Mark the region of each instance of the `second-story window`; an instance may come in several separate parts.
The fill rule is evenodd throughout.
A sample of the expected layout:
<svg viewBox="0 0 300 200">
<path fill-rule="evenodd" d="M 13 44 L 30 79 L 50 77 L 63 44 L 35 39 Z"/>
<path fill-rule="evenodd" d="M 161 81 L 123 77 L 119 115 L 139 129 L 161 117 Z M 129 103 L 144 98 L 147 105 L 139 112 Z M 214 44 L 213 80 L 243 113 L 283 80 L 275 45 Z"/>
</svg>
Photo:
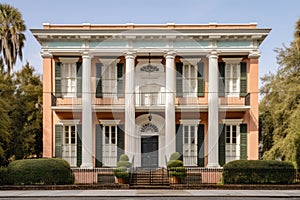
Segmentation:
<svg viewBox="0 0 300 200">
<path fill-rule="evenodd" d="M 117 79 L 116 66 L 114 65 L 107 65 L 109 66 L 104 66 L 103 73 L 102 72 L 103 90 L 103 97 L 116 97 L 117 91 Z"/>
<path fill-rule="evenodd" d="M 68 97 L 75 97 L 76 95 L 76 88 L 77 84 L 76 79 L 76 63 L 62 63 L 61 69 L 62 71 L 62 80 L 61 78 L 62 84 L 62 92 L 63 96 Z"/>
<path fill-rule="evenodd" d="M 225 91 L 227 95 L 228 96 L 237 97 L 239 96 L 240 88 L 240 64 L 227 64 L 226 62 L 225 71 Z"/>
<path fill-rule="evenodd" d="M 196 97 L 197 95 L 197 75 L 196 68 L 192 65 L 184 65 L 183 74 L 183 96 L 186 97 Z"/>
</svg>

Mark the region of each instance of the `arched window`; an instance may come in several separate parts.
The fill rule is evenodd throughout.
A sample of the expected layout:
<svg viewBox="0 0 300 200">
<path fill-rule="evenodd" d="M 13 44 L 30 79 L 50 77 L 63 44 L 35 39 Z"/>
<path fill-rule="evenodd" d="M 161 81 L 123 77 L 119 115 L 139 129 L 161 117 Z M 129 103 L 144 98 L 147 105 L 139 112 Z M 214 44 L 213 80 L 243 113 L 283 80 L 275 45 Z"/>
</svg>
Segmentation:
<svg viewBox="0 0 300 200">
<path fill-rule="evenodd" d="M 151 123 L 147 123 L 143 125 L 140 130 L 142 132 L 159 132 L 159 131 L 156 125 L 155 125 Z"/>
</svg>

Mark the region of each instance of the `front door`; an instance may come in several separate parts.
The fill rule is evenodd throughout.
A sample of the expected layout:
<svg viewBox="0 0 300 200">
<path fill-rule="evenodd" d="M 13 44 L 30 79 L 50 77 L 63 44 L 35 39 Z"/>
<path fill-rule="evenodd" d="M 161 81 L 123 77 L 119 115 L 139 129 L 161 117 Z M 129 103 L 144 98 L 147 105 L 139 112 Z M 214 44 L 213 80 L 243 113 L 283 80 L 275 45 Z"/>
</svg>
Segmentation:
<svg viewBox="0 0 300 200">
<path fill-rule="evenodd" d="M 141 140 L 142 147 L 141 150 L 142 155 L 141 156 L 141 161 L 142 167 L 149 168 L 158 167 L 158 136 L 152 136 L 148 137 L 142 137 Z"/>
</svg>

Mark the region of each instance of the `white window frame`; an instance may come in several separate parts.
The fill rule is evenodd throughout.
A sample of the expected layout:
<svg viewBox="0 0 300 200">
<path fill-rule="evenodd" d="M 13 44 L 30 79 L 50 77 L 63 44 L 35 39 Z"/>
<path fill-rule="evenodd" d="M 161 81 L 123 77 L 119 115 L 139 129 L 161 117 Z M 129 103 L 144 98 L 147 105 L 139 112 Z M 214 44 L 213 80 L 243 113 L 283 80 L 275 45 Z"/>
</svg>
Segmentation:
<svg viewBox="0 0 300 200">
<path fill-rule="evenodd" d="M 78 62 L 78 58 L 64 57 L 60 57 L 59 60 L 60 60 L 62 64 L 61 69 L 61 81 L 62 93 L 63 97 L 76 97 L 77 89 L 77 67 L 76 62 Z"/>
<path fill-rule="evenodd" d="M 240 63 L 242 60 L 242 58 L 223 58 L 223 60 L 225 63 L 225 93 L 227 97 L 239 97 L 240 89 L 240 70 L 241 68 Z M 236 76 L 234 76 L 234 71 L 236 72 Z M 234 87 L 235 84 L 235 89 Z"/>
<path fill-rule="evenodd" d="M 183 97 L 197 97 L 197 66 L 195 65 L 185 63 L 184 62 L 182 71 L 183 83 Z"/>
<path fill-rule="evenodd" d="M 100 124 L 104 125 L 103 126 L 102 131 L 102 145 L 103 149 L 102 154 L 102 160 L 103 166 L 114 167 L 116 166 L 117 162 L 117 140 L 118 132 L 117 125 L 119 124 L 120 120 L 100 120 Z M 115 143 L 113 143 L 112 138 L 113 128 L 111 127 L 114 127 L 115 132 Z M 108 138 L 106 138 L 106 131 L 108 128 Z"/>
<path fill-rule="evenodd" d="M 180 124 L 182 125 L 183 131 L 182 137 L 183 147 L 183 160 L 184 166 L 197 166 L 198 148 L 197 150 L 198 144 L 198 126 L 200 122 L 201 121 L 197 119 L 195 120 L 190 119 L 192 120 L 180 120 Z M 192 134 L 191 130 L 194 130 L 194 138 L 193 136 L 194 142 L 192 142 Z M 188 134 L 187 140 L 187 144 L 186 141 L 186 133 Z M 188 130 L 187 132 L 184 131 Z"/>
<path fill-rule="evenodd" d="M 240 158 L 240 124 L 241 124 L 243 119 L 224 119 L 223 122 L 225 125 L 225 163 L 227 163 L 234 160 L 239 160 Z M 236 142 L 234 147 L 234 144 L 232 142 L 232 127 L 235 126 L 236 126 Z M 230 126 L 230 143 L 227 143 L 227 135 L 226 130 L 227 132 L 227 126 Z M 235 155 L 232 155 L 232 152 L 235 148 Z M 230 155 L 227 154 L 230 153 Z"/>
<path fill-rule="evenodd" d="M 76 167 L 77 165 L 77 125 L 79 124 L 79 120 L 62 120 L 58 123 L 61 124 L 63 126 L 62 141 L 63 139 L 62 146 L 62 158 L 67 161 L 70 165 L 72 167 Z M 71 128 L 73 125 L 75 128 L 75 139 L 74 143 L 72 143 L 71 138 L 71 133 L 72 135 Z M 66 143 L 66 138 L 65 131 L 65 127 L 69 127 L 69 132 L 68 134 L 69 140 L 67 145 Z"/>
</svg>

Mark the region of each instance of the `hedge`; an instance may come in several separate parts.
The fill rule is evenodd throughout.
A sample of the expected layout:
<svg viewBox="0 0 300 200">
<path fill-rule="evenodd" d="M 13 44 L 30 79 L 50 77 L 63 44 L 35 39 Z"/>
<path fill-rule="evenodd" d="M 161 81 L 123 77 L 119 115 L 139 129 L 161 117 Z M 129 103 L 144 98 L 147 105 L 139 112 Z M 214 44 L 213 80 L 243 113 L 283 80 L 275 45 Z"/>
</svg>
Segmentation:
<svg viewBox="0 0 300 200">
<path fill-rule="evenodd" d="M 265 160 L 238 160 L 227 163 L 223 166 L 223 170 L 222 177 L 224 184 L 290 184 L 294 181 L 295 170 L 293 164 L 289 162 L 285 162 L 272 160 L 271 161 Z"/>
<path fill-rule="evenodd" d="M 74 184 L 74 176 L 67 161 L 59 158 L 45 158 L 41 159 L 36 159 L 18 160 L 14 161 L 9 164 L 7 169 L 8 183 L 15 185 L 34 185 L 38 184 L 51 185 L 57 185 Z"/>
<path fill-rule="evenodd" d="M 7 183 L 7 168 L 3 167 L 0 167 L 0 185 L 6 185 Z"/>
</svg>

